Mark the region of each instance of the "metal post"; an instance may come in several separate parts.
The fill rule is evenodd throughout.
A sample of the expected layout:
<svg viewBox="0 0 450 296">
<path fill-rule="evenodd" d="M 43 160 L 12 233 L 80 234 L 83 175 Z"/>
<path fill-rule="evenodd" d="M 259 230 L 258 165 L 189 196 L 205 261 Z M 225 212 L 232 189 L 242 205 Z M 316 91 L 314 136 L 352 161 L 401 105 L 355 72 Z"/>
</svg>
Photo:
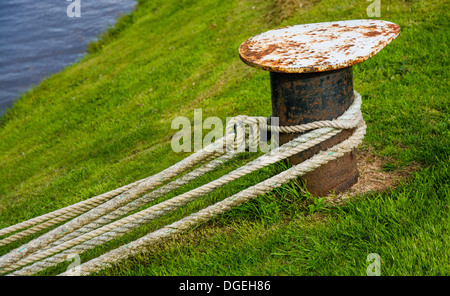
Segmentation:
<svg viewBox="0 0 450 296">
<path fill-rule="evenodd" d="M 400 29 L 398 25 L 389 22 L 376 20 L 353 20 L 292 26 L 269 31 L 248 39 L 238 48 L 242 61 L 254 67 L 270 71 L 270 79 L 272 106 L 272 116 L 278 117 L 280 126 L 291 126 L 321 120 L 330 120 L 335 119 L 344 113 L 353 101 L 353 80 L 352 65 L 362 62 L 375 54 L 399 35 Z M 315 196 L 327 195 L 332 191 L 337 193 L 344 191 L 357 182 L 358 174 L 355 150 L 319 168 L 303 177 L 306 182 L 307 189 Z M 291 164 L 298 164 L 321 150 L 325 150 L 349 137 L 354 130 L 345 130 L 334 137 L 308 150 L 293 156 L 289 159 Z M 280 134 L 280 145 L 287 142 L 300 134 Z"/>
</svg>

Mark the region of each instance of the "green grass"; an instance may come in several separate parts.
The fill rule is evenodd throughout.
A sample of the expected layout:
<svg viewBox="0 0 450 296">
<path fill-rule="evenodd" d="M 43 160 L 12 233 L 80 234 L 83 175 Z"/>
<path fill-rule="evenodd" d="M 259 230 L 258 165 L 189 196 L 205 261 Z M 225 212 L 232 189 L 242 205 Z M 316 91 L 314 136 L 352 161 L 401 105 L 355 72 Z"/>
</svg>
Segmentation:
<svg viewBox="0 0 450 296">
<path fill-rule="evenodd" d="M 203 108 L 203 117 L 216 116 L 222 119 L 240 114 L 269 116 L 271 111 L 269 77 L 267 73 L 244 65 L 237 55 L 238 46 L 249 37 L 280 26 L 325 21 L 366 18 L 367 1 L 310 1 L 301 8 L 298 1 L 278 1 L 140 1 L 136 11 L 124 17 L 95 43 L 90 44 L 86 58 L 47 79 L 16 102 L 0 122 L 0 228 L 49 212 L 154 174 L 187 156 L 187 153 L 173 153 L 170 144 L 172 135 L 171 122 L 177 115 L 193 119 L 194 109 Z M 381 18 L 399 24 L 402 29 L 401 35 L 375 57 L 354 67 L 354 87 L 363 96 L 363 113 L 369 129 L 361 149 L 371 146 L 375 154 L 392 159 L 383 169 L 398 170 L 413 162 L 421 165 L 409 180 L 386 192 L 366 194 L 339 206 L 332 206 L 309 197 L 299 185 L 293 182 L 227 213 L 122 263 L 98 273 L 102 275 L 366 275 L 368 253 L 377 253 L 381 256 L 381 275 L 449 275 L 450 119 L 448 96 L 448 1 L 387 1 L 381 1 Z M 224 198 L 264 179 L 283 169 L 281 165 L 273 165 L 229 184 L 166 217 L 154 221 L 115 241 L 85 253 L 80 257 L 83 262 Z M 246 153 L 214 172 L 172 193 L 168 197 L 184 192 L 232 170 L 256 155 Z M 70 261 L 41 273 L 47 275 L 64 272 Z M 0 248 L 2 255 L 32 238 L 27 238 Z"/>
</svg>

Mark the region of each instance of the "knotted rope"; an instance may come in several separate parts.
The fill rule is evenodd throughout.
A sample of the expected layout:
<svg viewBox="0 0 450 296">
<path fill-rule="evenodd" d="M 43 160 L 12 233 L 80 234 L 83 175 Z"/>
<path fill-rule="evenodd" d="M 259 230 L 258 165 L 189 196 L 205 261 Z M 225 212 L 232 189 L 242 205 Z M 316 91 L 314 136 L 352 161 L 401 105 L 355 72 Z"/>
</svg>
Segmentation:
<svg viewBox="0 0 450 296">
<path fill-rule="evenodd" d="M 361 96 L 355 92 L 353 103 L 343 115 L 333 121 L 321 121 L 295 126 L 269 126 L 263 117 L 236 116 L 227 125 L 224 137 L 157 174 L 59 210 L 0 230 L 0 236 L 31 227 L 0 241 L 0 245 L 8 244 L 18 239 L 74 217 L 76 218 L 21 246 L 0 257 L 0 275 L 16 270 L 12 275 L 31 275 L 64 261 L 72 254 L 79 254 L 117 238 L 161 216 L 174 211 L 216 189 L 243 176 L 308 149 L 336 135 L 346 129 L 356 129 L 350 137 L 325 151 L 320 152 L 303 162 L 287 170 L 204 209 L 158 230 L 152 232 L 130 243 L 108 252 L 79 266 L 79 275 L 86 275 L 137 254 L 143 249 L 165 238 L 185 231 L 243 203 L 266 193 L 321 166 L 350 152 L 358 146 L 365 134 L 365 125 L 361 112 Z M 211 171 L 235 157 L 246 147 L 255 146 L 259 141 L 259 133 L 253 133 L 257 136 L 246 141 L 245 136 L 249 129 L 253 130 L 264 129 L 282 133 L 295 133 L 311 131 L 303 134 L 229 173 L 209 183 L 130 215 L 135 210 Z M 164 183 L 198 165 L 198 167 L 175 180 L 163 185 Z M 234 129 L 239 125 L 248 127 L 248 129 Z M 61 275 L 69 275 L 69 271 Z"/>
</svg>

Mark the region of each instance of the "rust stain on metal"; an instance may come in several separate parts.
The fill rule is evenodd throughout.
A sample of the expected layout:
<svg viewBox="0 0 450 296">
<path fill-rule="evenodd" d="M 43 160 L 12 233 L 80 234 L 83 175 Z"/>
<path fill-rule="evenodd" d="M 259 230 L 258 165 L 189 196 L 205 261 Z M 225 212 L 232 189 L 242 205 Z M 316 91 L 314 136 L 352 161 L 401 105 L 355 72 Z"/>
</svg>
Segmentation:
<svg viewBox="0 0 450 296">
<path fill-rule="evenodd" d="M 374 37 L 382 34 L 382 32 L 375 30 L 372 31 L 364 32 L 362 34 L 367 37 Z"/>
<path fill-rule="evenodd" d="M 273 72 L 294 73 L 302 73 L 326 71 L 348 67 L 366 60 L 374 55 L 398 36 L 400 32 L 400 27 L 393 23 L 380 20 L 352 20 L 350 21 L 343 21 L 300 25 L 285 27 L 269 31 L 253 37 L 244 42 L 239 49 L 240 58 L 246 63 L 252 66 Z"/>
</svg>

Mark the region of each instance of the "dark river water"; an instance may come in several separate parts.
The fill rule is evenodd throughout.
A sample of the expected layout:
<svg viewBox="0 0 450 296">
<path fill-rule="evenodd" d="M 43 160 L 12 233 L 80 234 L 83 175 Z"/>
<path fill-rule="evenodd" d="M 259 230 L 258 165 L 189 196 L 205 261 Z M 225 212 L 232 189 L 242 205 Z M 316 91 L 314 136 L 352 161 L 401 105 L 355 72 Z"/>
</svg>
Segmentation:
<svg viewBox="0 0 450 296">
<path fill-rule="evenodd" d="M 51 0 L 0 0 L 0 117 L 6 109 L 11 107 L 12 103 L 21 94 L 36 85 L 44 78 L 63 69 L 83 56 L 89 42 L 95 40 L 101 32 L 112 26 L 120 15 L 131 11 L 136 4 L 135 0 L 75 0 Z M 80 16 L 76 17 L 78 11 Z"/>
</svg>

